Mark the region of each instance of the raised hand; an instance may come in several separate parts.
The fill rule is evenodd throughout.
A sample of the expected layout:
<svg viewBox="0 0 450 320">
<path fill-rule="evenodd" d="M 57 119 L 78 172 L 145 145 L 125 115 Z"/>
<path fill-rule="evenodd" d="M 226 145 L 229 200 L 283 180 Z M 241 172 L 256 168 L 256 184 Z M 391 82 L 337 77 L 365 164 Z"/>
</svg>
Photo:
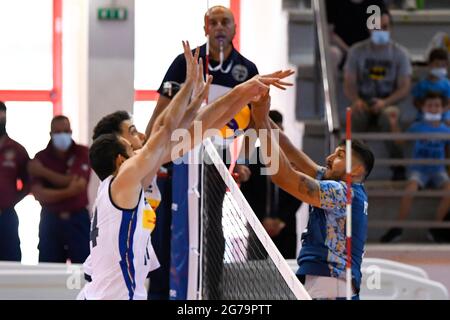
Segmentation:
<svg viewBox="0 0 450 320">
<path fill-rule="evenodd" d="M 205 83 L 203 73 L 203 61 L 201 57 L 198 62 L 198 67 L 197 78 L 194 85 L 193 95 L 194 97 L 198 95 L 203 89 L 205 85 Z"/>
<path fill-rule="evenodd" d="M 291 86 L 293 84 L 288 82 L 284 82 L 279 78 L 275 78 L 264 76 L 257 75 L 243 84 L 242 84 L 250 96 L 251 101 L 254 102 L 260 100 L 261 96 L 267 93 L 271 85 L 276 87 L 282 90 L 286 90 L 286 87 Z"/>
<path fill-rule="evenodd" d="M 194 90 L 193 99 L 192 99 L 190 104 L 188 107 L 189 112 L 192 112 L 192 109 L 198 110 L 198 109 L 204 100 L 208 97 L 210 85 L 211 85 L 213 78 L 211 75 L 208 75 L 206 81 L 207 82 L 203 82 L 203 75 L 202 78 L 202 83 L 197 86 Z"/>
<path fill-rule="evenodd" d="M 184 55 L 186 62 L 186 82 L 193 83 L 195 83 L 197 79 L 198 71 L 199 73 L 198 63 L 199 51 L 199 47 L 196 48 L 194 55 L 192 55 L 192 53 L 189 42 L 187 41 L 182 41 L 182 43 L 184 51 Z"/>
<path fill-rule="evenodd" d="M 290 76 L 295 73 L 295 71 L 291 69 L 286 69 L 288 70 L 281 70 L 274 72 L 270 74 L 264 75 L 261 77 L 265 78 L 284 79 Z M 287 82 L 285 82 L 279 81 L 275 83 L 271 85 L 273 85 L 278 88 L 282 90 L 283 90 L 287 89 L 284 87 L 288 86 L 292 86 L 294 84 Z"/>
</svg>

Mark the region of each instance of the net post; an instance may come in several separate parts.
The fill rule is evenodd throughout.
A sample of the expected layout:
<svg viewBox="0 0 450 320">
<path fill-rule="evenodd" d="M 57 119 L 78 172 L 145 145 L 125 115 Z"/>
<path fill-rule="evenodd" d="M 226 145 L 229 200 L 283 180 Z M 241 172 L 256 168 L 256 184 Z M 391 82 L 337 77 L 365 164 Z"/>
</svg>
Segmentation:
<svg viewBox="0 0 450 320">
<path fill-rule="evenodd" d="M 346 248 L 347 252 L 346 267 L 346 296 L 347 300 L 351 300 L 353 292 L 352 287 L 352 273 L 351 269 L 352 263 L 352 257 L 351 253 L 352 247 L 352 183 L 351 171 L 352 167 L 352 128 L 351 124 L 352 116 L 352 111 L 350 107 L 346 111 L 346 184 L 347 188 L 346 219 Z"/>
</svg>

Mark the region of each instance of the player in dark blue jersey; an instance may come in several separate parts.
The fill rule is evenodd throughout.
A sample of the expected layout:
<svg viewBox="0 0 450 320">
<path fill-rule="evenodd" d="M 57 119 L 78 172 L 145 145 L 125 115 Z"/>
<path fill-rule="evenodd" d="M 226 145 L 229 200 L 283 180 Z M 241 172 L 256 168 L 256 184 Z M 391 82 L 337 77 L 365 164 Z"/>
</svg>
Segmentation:
<svg viewBox="0 0 450 320">
<path fill-rule="evenodd" d="M 347 188 L 345 183 L 346 169 L 346 153 L 345 144 L 339 145 L 333 153 L 326 158 L 326 167 L 322 167 L 313 162 L 308 156 L 294 146 L 289 140 L 268 117 L 268 112 L 270 108 L 270 96 L 266 95 L 257 103 L 252 103 L 252 115 L 261 140 L 262 155 L 268 165 L 274 169 L 271 177 L 273 182 L 300 200 L 311 205 L 308 226 L 302 238 L 302 248 L 297 260 L 299 265 L 297 275 L 313 299 L 335 299 L 346 298 L 346 255 L 346 204 Z M 373 167 L 374 155 L 366 145 L 358 141 L 353 141 L 352 146 L 352 253 L 352 278 L 354 299 L 358 299 L 361 282 L 361 266 L 365 243 L 367 238 L 368 200 L 363 184 Z M 279 142 L 275 137 L 279 132 Z M 266 133 L 260 130 L 267 129 Z"/>
</svg>

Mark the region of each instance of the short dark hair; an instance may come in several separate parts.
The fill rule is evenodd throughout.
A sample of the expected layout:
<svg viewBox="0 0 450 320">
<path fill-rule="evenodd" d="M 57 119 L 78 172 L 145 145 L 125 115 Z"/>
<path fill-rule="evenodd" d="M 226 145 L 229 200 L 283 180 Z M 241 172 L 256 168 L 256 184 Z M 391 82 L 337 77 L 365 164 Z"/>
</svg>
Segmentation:
<svg viewBox="0 0 450 320">
<path fill-rule="evenodd" d="M 0 111 L 6 112 L 7 110 L 5 103 L 2 101 L 0 101 Z"/>
<path fill-rule="evenodd" d="M 125 111 L 117 111 L 104 117 L 98 122 L 93 131 L 93 140 L 97 139 L 100 136 L 104 134 L 111 134 L 109 133 L 121 134 L 121 130 L 120 126 L 123 121 L 130 120 L 131 118 L 129 113 Z"/>
<path fill-rule="evenodd" d="M 96 138 L 93 143 L 89 149 L 89 155 L 90 165 L 101 181 L 105 179 L 109 176 L 113 174 L 116 169 L 115 161 L 118 155 L 126 156 L 126 149 L 119 139 L 118 135 L 109 133 L 111 134 L 104 134 Z"/>
<path fill-rule="evenodd" d="M 426 101 L 427 100 L 436 99 L 440 99 L 442 103 L 443 108 L 444 107 L 446 106 L 448 101 L 447 97 L 442 94 L 442 93 L 434 91 L 427 91 L 425 95 L 422 99 L 422 105 L 424 105 Z"/>
<path fill-rule="evenodd" d="M 365 179 L 367 179 L 370 174 L 372 170 L 374 165 L 375 159 L 373 152 L 371 150 L 368 145 L 359 140 L 355 139 L 353 140 L 352 141 L 352 151 L 356 153 L 355 154 L 358 159 L 363 162 L 365 169 L 366 174 L 365 175 Z M 340 146 L 344 146 L 346 145 L 346 141 L 344 140 L 338 145 Z"/>
<path fill-rule="evenodd" d="M 436 48 L 431 51 L 429 55 L 428 62 L 431 63 L 434 61 L 439 60 L 443 60 L 448 61 L 448 52 L 445 50 L 441 48 Z"/>
<path fill-rule="evenodd" d="M 281 113 L 279 111 L 275 110 L 270 110 L 269 113 L 269 118 L 276 123 L 282 123 L 283 121 L 283 117 Z"/>
<path fill-rule="evenodd" d="M 64 120 L 69 121 L 69 118 L 67 116 L 61 115 L 57 115 L 53 117 L 51 121 L 51 127 L 52 129 L 55 122 Z"/>
</svg>

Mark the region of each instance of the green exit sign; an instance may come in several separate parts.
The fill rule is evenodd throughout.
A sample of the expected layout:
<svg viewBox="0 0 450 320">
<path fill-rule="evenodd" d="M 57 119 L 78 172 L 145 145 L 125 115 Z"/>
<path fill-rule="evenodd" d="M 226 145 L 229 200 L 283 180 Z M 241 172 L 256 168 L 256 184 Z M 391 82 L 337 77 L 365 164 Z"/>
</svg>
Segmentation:
<svg viewBox="0 0 450 320">
<path fill-rule="evenodd" d="M 128 11 L 127 8 L 99 8 L 97 18 L 98 16 L 98 20 L 104 20 L 115 21 L 126 20 L 128 15 Z"/>
</svg>

